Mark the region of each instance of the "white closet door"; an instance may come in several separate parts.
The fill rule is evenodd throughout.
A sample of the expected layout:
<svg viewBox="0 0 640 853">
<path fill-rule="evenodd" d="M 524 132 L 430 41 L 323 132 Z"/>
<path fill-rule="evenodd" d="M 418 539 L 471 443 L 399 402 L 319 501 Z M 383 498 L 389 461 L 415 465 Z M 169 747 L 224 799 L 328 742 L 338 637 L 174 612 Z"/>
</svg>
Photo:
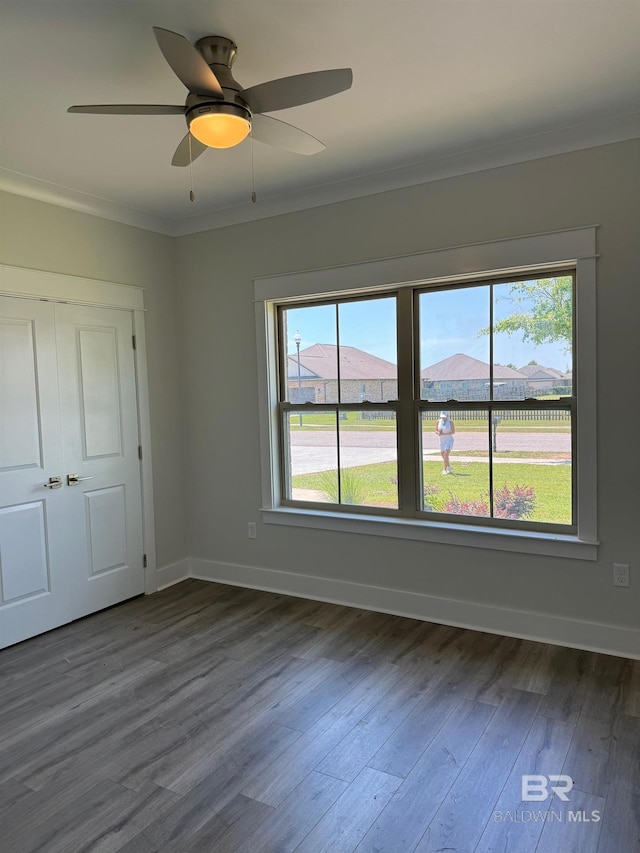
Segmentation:
<svg viewBox="0 0 640 853">
<path fill-rule="evenodd" d="M 53 304 L 16 298 L 1 297 L 0 305 L 0 647 L 64 623 L 72 618 L 71 604 L 65 591 L 71 584 L 71 565 L 65 562 L 63 541 L 52 531 L 64 529 L 66 520 L 64 490 L 44 488 L 53 476 L 62 479 L 63 465 Z"/>
<path fill-rule="evenodd" d="M 126 311 L 59 304 L 55 306 L 60 397 L 63 425 L 64 488 L 73 524 L 65 531 L 67 546 L 77 564 L 76 575 L 79 582 L 73 593 L 82 616 L 144 592 L 140 465 L 138 457 L 138 418 L 131 314 Z M 73 484 L 72 475 L 77 475 L 77 485 Z"/>
<path fill-rule="evenodd" d="M 0 647 L 20 641 L 143 592 L 142 524 L 135 369 L 131 339 L 131 314 L 125 311 L 64 305 L 0 297 Z M 47 488 L 52 477 L 60 477 L 60 488 Z"/>
</svg>

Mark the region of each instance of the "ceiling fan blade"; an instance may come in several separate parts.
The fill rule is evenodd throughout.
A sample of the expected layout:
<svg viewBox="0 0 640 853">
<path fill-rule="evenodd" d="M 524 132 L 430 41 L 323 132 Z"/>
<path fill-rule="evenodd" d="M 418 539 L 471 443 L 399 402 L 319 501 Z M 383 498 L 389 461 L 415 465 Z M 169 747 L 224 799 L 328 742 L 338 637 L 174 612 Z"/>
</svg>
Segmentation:
<svg viewBox="0 0 640 853">
<path fill-rule="evenodd" d="M 248 88 L 242 92 L 242 97 L 249 105 L 254 113 L 272 112 L 308 103 L 325 98 L 351 88 L 353 77 L 352 70 L 348 68 L 305 73 L 270 81 Z"/>
<path fill-rule="evenodd" d="M 254 114 L 252 120 L 252 137 L 258 141 L 296 153 L 308 155 L 318 153 L 326 147 L 322 142 L 304 131 L 298 128 L 269 116 Z"/>
<path fill-rule="evenodd" d="M 191 43 L 183 36 L 175 32 L 157 27 L 153 27 L 154 33 L 159 46 L 166 60 L 174 72 L 191 93 L 221 98 L 225 97 L 216 77 L 201 55 Z"/>
<path fill-rule="evenodd" d="M 175 105 L 125 104 L 113 104 L 109 105 L 78 105 L 69 107 L 67 111 L 69 113 L 105 114 L 138 115 L 151 115 L 180 114 L 184 115 L 185 110 L 184 106 Z"/>
<path fill-rule="evenodd" d="M 188 132 L 178 145 L 171 162 L 172 166 L 186 167 L 204 152 L 208 147 L 200 142 Z M 189 138 L 191 135 L 191 154 L 189 148 Z"/>
</svg>

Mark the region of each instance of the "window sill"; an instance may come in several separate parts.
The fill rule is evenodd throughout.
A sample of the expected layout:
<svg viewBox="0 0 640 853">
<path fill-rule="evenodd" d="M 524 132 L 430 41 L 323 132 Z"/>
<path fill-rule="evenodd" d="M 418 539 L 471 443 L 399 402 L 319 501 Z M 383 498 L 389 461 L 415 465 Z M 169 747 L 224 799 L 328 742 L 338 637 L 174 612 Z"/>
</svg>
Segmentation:
<svg viewBox="0 0 640 853">
<path fill-rule="evenodd" d="M 262 509 L 263 523 L 403 539 L 488 549 L 593 561 L 597 560 L 598 543 L 581 540 L 576 535 L 550 534 L 510 529 L 489 529 L 470 524 L 466 525 L 440 523 L 418 520 L 392 518 L 362 514 L 357 515 L 280 506 L 274 509 Z"/>
</svg>

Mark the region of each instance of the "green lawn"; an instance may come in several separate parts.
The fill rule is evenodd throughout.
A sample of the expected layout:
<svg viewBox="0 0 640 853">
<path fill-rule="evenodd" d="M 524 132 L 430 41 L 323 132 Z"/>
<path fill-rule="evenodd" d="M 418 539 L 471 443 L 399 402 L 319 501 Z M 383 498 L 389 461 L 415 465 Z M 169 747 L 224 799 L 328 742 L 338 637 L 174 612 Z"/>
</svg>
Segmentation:
<svg viewBox="0 0 640 853">
<path fill-rule="evenodd" d="M 519 450 L 495 451 L 492 453 L 494 459 L 524 458 L 534 458 L 548 460 L 569 460 L 572 455 L 568 452 L 538 451 L 527 451 Z M 488 450 L 453 450 L 449 453 L 451 457 L 459 456 L 487 458 Z M 439 451 L 433 451 L 433 455 L 439 454 Z"/>
<path fill-rule="evenodd" d="M 504 420 L 499 424 L 497 432 L 498 436 L 505 432 L 538 432 L 542 430 L 546 432 L 570 432 L 570 424 L 568 420 L 553 420 L 539 419 L 533 420 L 515 419 L 513 420 Z M 340 430 L 350 430 L 395 431 L 396 423 L 394 419 L 380 418 L 362 419 L 358 411 L 348 411 L 343 414 L 339 421 Z M 336 430 L 335 414 L 331 412 L 320 412 L 310 413 L 302 412 L 302 428 L 299 422 L 299 413 L 290 414 L 290 427 L 291 431 L 306 430 Z M 487 420 L 483 419 L 456 420 L 456 427 L 459 432 L 487 432 Z M 432 431 L 436 417 L 425 418 L 422 428 Z"/>
<path fill-rule="evenodd" d="M 395 431 L 396 427 L 395 419 L 383 418 L 362 419 L 357 411 L 349 411 L 342 414 L 347 415 L 339 420 L 341 430 L 379 430 Z M 315 413 L 303 413 L 302 428 L 299 423 L 299 413 L 290 414 L 290 427 L 292 431 L 303 430 L 336 430 L 336 423 L 335 414 L 331 412 L 319 412 Z"/>
<path fill-rule="evenodd" d="M 495 465 L 494 474 L 494 489 L 499 490 L 505 485 L 511 489 L 517 486 L 530 486 L 535 490 L 535 501 L 534 512 L 526 520 L 563 524 L 571 524 L 571 473 L 570 466 L 516 464 Z M 442 510 L 446 502 L 452 498 L 462 501 L 485 501 L 488 488 L 488 464 L 480 462 L 461 463 L 452 460 L 454 473 L 445 477 L 441 475 L 441 465 L 440 461 L 424 462 L 424 481 L 428 495 L 427 502 L 435 510 Z M 378 464 L 361 466 L 348 469 L 349 488 L 354 498 L 353 502 L 359 505 L 397 507 L 397 488 L 395 482 L 397 471 L 395 462 Z M 314 474 L 293 476 L 292 487 L 322 492 L 329 500 L 331 476 L 328 471 Z M 343 496 L 343 502 L 351 502 L 347 499 Z"/>
</svg>

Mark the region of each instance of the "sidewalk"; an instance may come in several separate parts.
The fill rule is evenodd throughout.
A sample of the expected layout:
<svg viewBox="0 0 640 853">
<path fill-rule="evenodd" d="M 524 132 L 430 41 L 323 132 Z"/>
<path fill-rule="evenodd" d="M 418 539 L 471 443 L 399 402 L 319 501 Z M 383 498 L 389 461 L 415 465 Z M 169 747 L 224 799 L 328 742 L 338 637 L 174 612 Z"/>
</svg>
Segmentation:
<svg viewBox="0 0 640 853">
<path fill-rule="evenodd" d="M 494 464 L 520 464 L 543 465 L 571 465 L 571 459 L 561 460 L 524 457 L 519 458 L 515 457 L 510 459 L 498 458 L 493 459 Z M 451 456 L 450 459 L 452 467 L 459 463 L 483 462 L 488 463 L 490 457 L 464 456 Z M 422 458 L 436 461 L 440 459 L 440 455 L 439 451 L 425 451 Z"/>
</svg>

